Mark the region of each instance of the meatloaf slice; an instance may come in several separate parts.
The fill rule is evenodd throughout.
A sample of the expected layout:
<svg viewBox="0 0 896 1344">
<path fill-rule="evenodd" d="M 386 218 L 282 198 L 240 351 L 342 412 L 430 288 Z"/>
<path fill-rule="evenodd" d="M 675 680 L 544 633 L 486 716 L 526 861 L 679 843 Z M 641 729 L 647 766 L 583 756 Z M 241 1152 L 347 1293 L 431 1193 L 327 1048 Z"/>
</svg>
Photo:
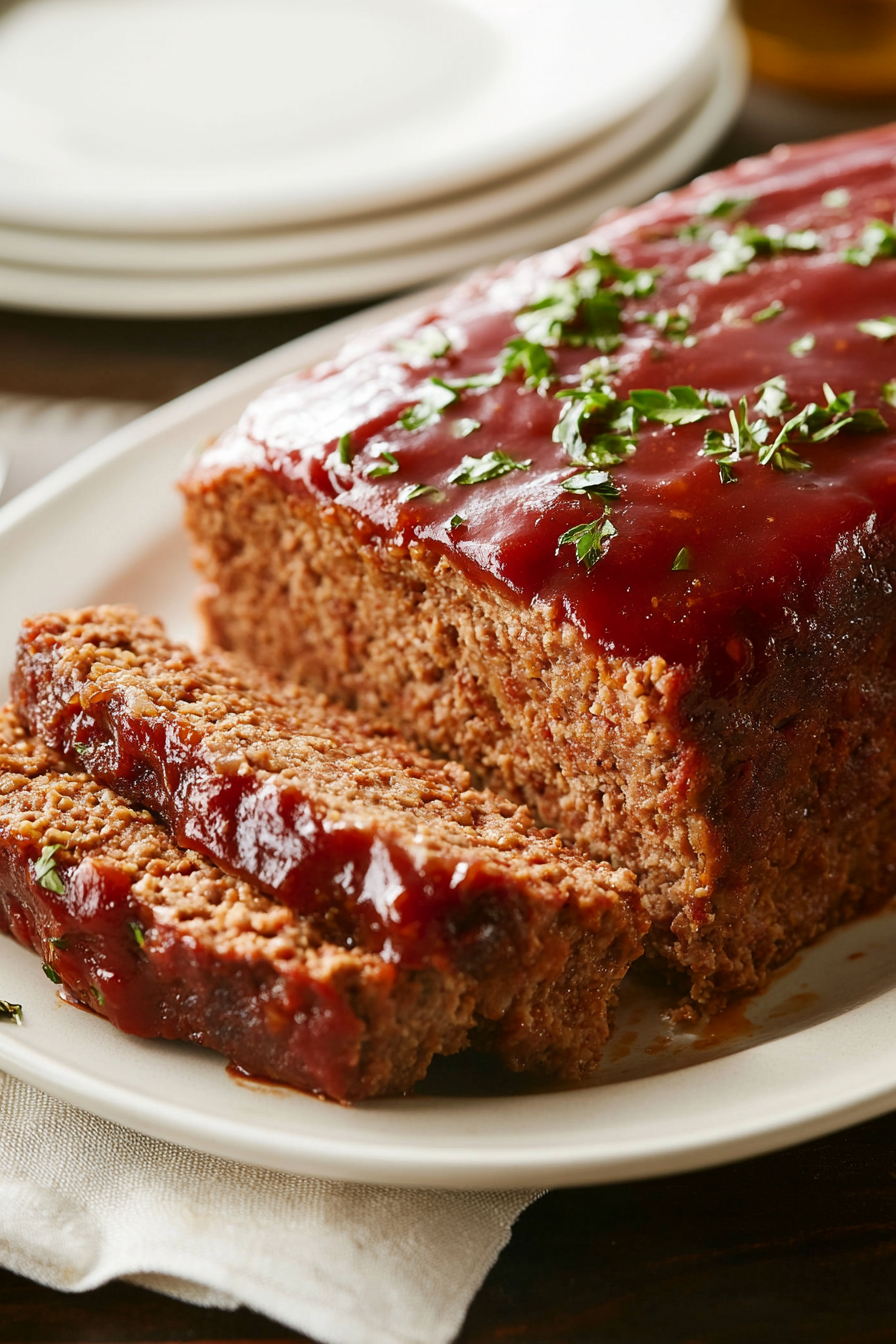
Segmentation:
<svg viewBox="0 0 896 1344">
<path fill-rule="evenodd" d="M 398 986 L 431 985 L 433 1016 L 418 1033 L 411 1008 L 402 1018 L 420 1075 L 434 1050 L 459 1048 L 469 1027 L 514 1068 L 536 1068 L 575 1077 L 593 1067 L 608 1032 L 607 1015 L 621 977 L 638 954 L 645 921 L 631 874 L 593 862 L 532 825 L 524 808 L 468 788 L 465 771 L 451 763 L 437 763 L 403 745 L 390 728 L 378 733 L 351 713 L 307 692 L 283 688 L 232 658 L 200 657 L 167 639 L 159 623 L 118 607 L 30 619 L 23 628 L 14 682 L 17 708 L 28 728 L 69 757 L 77 757 L 93 779 L 164 818 L 175 839 L 265 892 L 295 919 L 308 919 L 349 954 L 373 958 L 380 974 L 396 976 Z"/>
<path fill-rule="evenodd" d="M 573 842 L 636 871 L 652 920 L 651 951 L 688 978 L 693 999 L 709 1008 L 760 984 L 770 968 L 829 926 L 891 895 L 896 862 L 896 385 L 892 338 L 896 325 L 896 129 L 885 127 L 837 140 L 780 149 L 608 218 L 586 239 L 466 283 L 437 304 L 352 342 L 333 362 L 282 381 L 249 407 L 238 426 L 203 454 L 183 482 L 210 639 L 397 725 L 408 737 L 464 762 L 475 778 L 520 801 Z"/>
<path fill-rule="evenodd" d="M 333 936 L 324 917 L 298 915 L 246 883 L 225 875 L 194 851 L 179 849 L 160 823 L 29 736 L 9 707 L 0 712 L 0 926 L 42 956 L 49 977 L 124 1032 L 140 1036 L 190 1040 L 221 1052 L 247 1071 L 344 1101 L 405 1090 L 423 1075 L 434 1053 L 450 1053 L 464 1046 L 474 1016 L 475 987 L 464 974 L 446 975 L 427 968 L 405 970 Z"/>
</svg>

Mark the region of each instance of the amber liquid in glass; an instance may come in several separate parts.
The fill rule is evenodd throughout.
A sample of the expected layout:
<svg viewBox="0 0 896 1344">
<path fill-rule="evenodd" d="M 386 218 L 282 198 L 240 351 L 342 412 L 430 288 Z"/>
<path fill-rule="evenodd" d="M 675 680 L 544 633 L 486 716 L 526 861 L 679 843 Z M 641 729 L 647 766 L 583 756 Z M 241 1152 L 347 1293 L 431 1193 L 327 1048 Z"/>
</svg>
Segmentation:
<svg viewBox="0 0 896 1344">
<path fill-rule="evenodd" d="M 854 99 L 871 99 L 892 96 L 896 91 L 896 0 L 741 0 L 741 9 L 750 42 L 755 75 L 809 93 Z"/>
</svg>

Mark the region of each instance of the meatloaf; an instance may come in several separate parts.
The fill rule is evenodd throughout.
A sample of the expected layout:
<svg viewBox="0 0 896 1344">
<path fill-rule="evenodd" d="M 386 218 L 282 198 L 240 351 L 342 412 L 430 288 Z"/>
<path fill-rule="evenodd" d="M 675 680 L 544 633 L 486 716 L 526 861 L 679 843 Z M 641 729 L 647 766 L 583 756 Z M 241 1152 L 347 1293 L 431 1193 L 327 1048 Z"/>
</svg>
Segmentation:
<svg viewBox="0 0 896 1344">
<path fill-rule="evenodd" d="M 352 342 L 335 361 L 277 383 L 190 469 L 182 483 L 210 640 L 393 723 L 410 738 L 452 759 L 591 853 L 636 871 L 652 921 L 649 946 L 707 1010 L 762 983 L 769 970 L 823 930 L 890 896 L 896 859 L 896 529 L 896 127 L 884 128 L 749 159 L 636 209 L 607 216 L 586 239 L 466 282 L 441 301 Z"/>
<path fill-rule="evenodd" d="M 282 941 L 276 958 L 253 949 L 235 960 L 214 950 L 206 998 L 225 997 L 222 982 L 233 969 L 236 996 L 258 961 L 273 985 L 258 992 L 264 1003 L 285 995 L 283 956 L 292 957 L 299 987 L 286 998 L 286 1021 L 317 1020 L 298 993 L 332 995 L 348 1038 L 328 1065 L 326 1039 L 305 1064 L 302 1040 L 289 1040 L 286 1061 L 273 1067 L 263 1051 L 260 1071 L 346 1098 L 402 1089 L 424 1072 L 433 1054 L 459 1050 L 470 1034 L 516 1069 L 535 1069 L 575 1078 L 594 1067 L 608 1032 L 608 1015 L 618 982 L 640 951 L 645 922 L 631 873 L 594 862 L 532 824 L 524 807 L 469 788 L 465 770 L 408 748 L 389 727 L 377 727 L 307 691 L 285 689 L 230 657 L 197 656 L 167 639 L 160 624 L 121 607 L 37 617 L 24 624 L 13 682 L 17 711 L 30 731 L 85 770 L 77 788 L 100 799 L 110 787 L 128 806 L 149 808 L 167 824 L 166 860 L 179 873 L 176 843 L 188 849 L 188 897 L 201 907 L 208 866 L 195 851 L 217 864 L 214 880 L 227 900 L 262 910 Z M 63 844 L 55 859 L 65 890 L 79 891 L 81 851 L 59 837 L 60 817 L 43 814 L 32 847 L 12 860 L 27 890 L 35 891 L 30 865 L 45 842 Z M 244 1053 L 250 1052 L 258 1005 L 246 1017 Z M 176 1020 L 176 1034 L 192 1034 L 188 1012 Z M 125 938 L 127 958 L 139 964 L 144 953 Z M 141 880 L 121 899 L 143 901 Z M 77 895 L 70 925 L 76 927 L 84 899 Z M 161 845 L 161 826 L 144 818 Z M 116 906 L 117 936 L 127 921 Z M 99 801 L 86 811 L 99 824 Z M 193 994 L 199 973 L 186 976 Z"/>
</svg>

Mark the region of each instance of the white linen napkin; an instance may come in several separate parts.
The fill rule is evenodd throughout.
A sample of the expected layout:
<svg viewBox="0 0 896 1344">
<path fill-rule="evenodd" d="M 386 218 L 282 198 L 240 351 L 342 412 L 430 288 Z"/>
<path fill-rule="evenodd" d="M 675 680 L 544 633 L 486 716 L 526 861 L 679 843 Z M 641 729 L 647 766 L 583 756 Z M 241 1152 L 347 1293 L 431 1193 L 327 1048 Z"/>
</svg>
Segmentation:
<svg viewBox="0 0 896 1344">
<path fill-rule="evenodd" d="M 0 1073 L 0 1265 L 58 1290 L 85 1291 L 119 1276 L 200 1305 L 234 1308 L 243 1304 L 329 1344 L 445 1344 L 457 1334 L 472 1298 L 508 1239 L 515 1218 L 537 1195 L 529 1192 L 464 1192 L 397 1189 L 297 1177 L 232 1162 L 160 1142 L 92 1116 Z M 0 500 L 5 501 L 75 453 L 146 409 L 133 403 L 73 401 L 0 395 Z"/>
<path fill-rule="evenodd" d="M 149 1138 L 80 1110 L 0 1072 L 0 1265 L 58 1290 L 83 1292 L 118 1276 L 193 1303 L 232 1309 L 243 1304 L 328 1344 L 449 1344 L 460 1328 L 470 1302 L 510 1235 L 513 1222 L 538 1192 L 465 1192 L 399 1189 L 293 1176 L 229 1161 Z"/>
</svg>

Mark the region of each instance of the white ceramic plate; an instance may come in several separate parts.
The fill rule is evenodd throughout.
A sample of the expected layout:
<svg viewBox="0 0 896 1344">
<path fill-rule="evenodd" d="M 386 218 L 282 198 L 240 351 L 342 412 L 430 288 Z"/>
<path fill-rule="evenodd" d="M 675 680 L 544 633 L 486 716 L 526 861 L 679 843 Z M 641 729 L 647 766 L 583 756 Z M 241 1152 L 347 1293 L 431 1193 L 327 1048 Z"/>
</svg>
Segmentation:
<svg viewBox="0 0 896 1344">
<path fill-rule="evenodd" d="M 369 297 L 416 285 L 478 265 L 541 249 L 584 231 L 609 206 L 632 204 L 690 175 L 722 136 L 741 105 L 746 81 L 746 65 L 740 35 L 732 31 L 727 37 L 711 92 L 692 114 L 668 128 L 664 136 L 626 169 L 542 210 L 535 195 L 528 197 L 530 213 L 492 229 L 463 235 L 422 247 L 394 246 L 395 250 L 323 264 L 198 273 L 108 272 L 6 264 L 0 263 L 0 294 L 5 304 L 49 310 L 112 315 L 206 315 L 282 309 Z"/>
<path fill-rule="evenodd" d="M 0 995 L 24 1005 L 24 1025 L 0 1024 L 0 1067 L 81 1107 L 150 1134 L 232 1158 L 285 1170 L 365 1181 L 450 1187 L 530 1187 L 659 1175 L 750 1155 L 811 1137 L 886 1111 L 896 1100 L 896 908 L 832 934 L 781 972 L 764 995 L 730 1011 L 697 1036 L 663 1025 L 664 993 L 629 979 L 606 1060 L 593 1084 L 567 1090 L 514 1091 L 462 1057 L 435 1067 L 422 1095 L 343 1108 L 281 1088 L 239 1085 L 226 1074 L 222 1058 L 194 1046 L 126 1038 L 100 1019 L 60 1003 L 33 954 L 0 937 Z M 190 635 L 192 587 L 173 483 L 187 454 L 231 423 L 250 397 L 282 373 L 333 354 L 346 334 L 385 314 L 381 309 L 313 334 L 243 367 L 120 430 L 0 510 L 0 648 L 8 665 L 19 618 L 29 612 L 98 600 L 131 600 L 166 617 L 174 634 Z M 411 305 L 407 299 L 384 310 L 387 316 Z"/>
<path fill-rule="evenodd" d="M 488 228 L 532 210 L 533 201 L 543 208 L 586 189 L 646 154 L 674 128 L 699 111 L 719 77 L 720 56 L 727 36 L 726 30 L 698 68 L 690 69 L 657 99 L 603 135 L 531 172 L 485 185 L 480 190 L 387 213 L 341 219 L 314 226 L 234 232 L 139 235 L 37 229 L 0 224 L 0 258 L 7 263 L 69 269 L 204 273 L 326 263 L 378 252 L 390 252 Z"/>
<path fill-rule="evenodd" d="M 548 13 L 540 0 L 269 0 L 27 0 L 0 11 L 0 218 L 46 228 L 199 231 L 292 224 L 403 205 L 470 188 L 568 152 L 646 106 L 692 66 L 716 35 L 726 0 L 554 0 Z"/>
</svg>

